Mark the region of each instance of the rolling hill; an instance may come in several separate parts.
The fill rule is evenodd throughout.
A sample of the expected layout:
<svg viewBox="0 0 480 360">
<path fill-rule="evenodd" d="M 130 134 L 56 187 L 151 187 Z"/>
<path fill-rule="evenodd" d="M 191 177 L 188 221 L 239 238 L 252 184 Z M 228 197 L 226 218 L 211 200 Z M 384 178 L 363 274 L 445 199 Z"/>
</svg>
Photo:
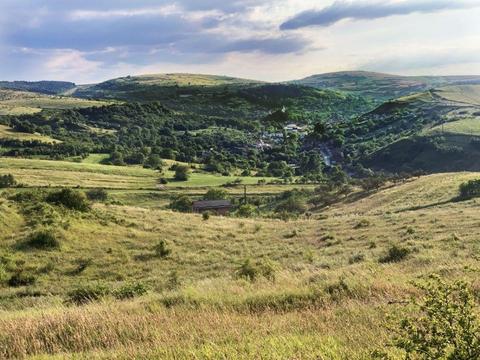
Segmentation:
<svg viewBox="0 0 480 360">
<path fill-rule="evenodd" d="M 239 359 L 263 358 L 340 359 L 368 360 L 373 350 L 384 347 L 389 340 L 390 316 L 408 313 L 411 309 L 403 305 L 403 300 L 419 294 L 410 283 L 431 273 L 440 273 L 446 281 L 462 278 L 470 282 L 476 280 L 478 242 L 476 236 L 478 204 L 475 200 L 460 202 L 453 201 L 462 182 L 478 178 L 480 173 L 458 173 L 426 176 L 368 194 L 354 193 L 324 211 L 308 218 L 286 221 L 264 218 L 212 217 L 206 220 L 200 214 L 183 214 L 143 203 L 136 193 L 127 206 L 117 201 L 96 204 L 87 212 L 74 211 L 42 201 L 42 191 L 55 191 L 57 178 L 52 178 L 52 189 L 11 189 L 0 194 L 0 248 L 3 281 L 0 294 L 0 357 L 7 359 L 31 357 L 48 358 L 54 356 L 69 359 L 126 358 L 223 358 L 237 353 Z M 59 246 L 51 248 L 29 248 L 24 244 L 34 225 L 41 229 L 44 222 L 56 226 Z M 406 251 L 405 258 L 390 262 L 382 260 L 394 245 Z M 90 172 L 102 171 L 104 183 L 117 180 L 116 175 L 102 167 L 86 166 Z M 170 254 L 160 257 L 155 250 L 159 241 L 166 241 Z M 244 268 L 256 272 L 253 278 L 240 276 Z M 148 196 L 165 195 L 165 190 L 157 190 Z M 68 164 L 58 163 L 58 169 L 68 171 Z M 113 190 L 108 193 L 114 199 L 118 191 Z"/>
<path fill-rule="evenodd" d="M 376 123 L 376 127 L 370 129 L 366 137 L 375 138 L 385 135 L 391 142 L 367 156 L 366 165 L 373 168 L 391 171 L 398 171 L 423 170 L 429 172 L 459 171 L 466 170 L 473 171 L 480 170 L 480 149 L 478 145 L 480 141 L 480 108 L 478 104 L 480 85 L 469 85 L 465 86 L 451 86 L 387 102 L 372 112 L 362 116 L 363 121 Z"/>
<path fill-rule="evenodd" d="M 113 103 L 110 101 L 97 101 L 71 97 L 56 95 L 49 95 L 33 92 L 4 89 L 0 89 L 0 115 L 15 115 L 32 114 L 40 112 L 45 109 L 70 109 L 90 107 L 101 106 Z"/>
<path fill-rule="evenodd" d="M 435 88 L 451 85 L 480 84 L 480 76 L 403 76 L 363 71 L 348 71 L 344 72 L 339 72 L 315 75 L 310 76 L 306 78 L 294 81 L 292 83 L 324 89 L 329 89 L 346 92 L 365 97 L 380 102 Z"/>
<path fill-rule="evenodd" d="M 58 81 L 40 81 L 36 82 L 22 81 L 0 81 L 0 88 L 7 89 L 23 91 L 27 91 L 40 93 L 53 95 L 56 94 L 60 94 L 75 88 L 75 84 L 70 82 Z"/>
</svg>

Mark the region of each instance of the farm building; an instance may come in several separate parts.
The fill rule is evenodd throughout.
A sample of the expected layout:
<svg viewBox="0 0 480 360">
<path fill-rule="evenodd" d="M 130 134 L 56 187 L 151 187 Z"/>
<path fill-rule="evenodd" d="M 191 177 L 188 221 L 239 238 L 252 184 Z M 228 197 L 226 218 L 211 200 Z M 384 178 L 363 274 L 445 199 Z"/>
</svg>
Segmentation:
<svg viewBox="0 0 480 360">
<path fill-rule="evenodd" d="M 230 200 L 203 200 L 201 201 L 197 201 L 193 202 L 193 206 L 192 208 L 193 212 L 197 213 L 201 213 L 209 211 L 215 213 L 219 215 L 225 215 L 229 212 L 232 207 Z"/>
</svg>

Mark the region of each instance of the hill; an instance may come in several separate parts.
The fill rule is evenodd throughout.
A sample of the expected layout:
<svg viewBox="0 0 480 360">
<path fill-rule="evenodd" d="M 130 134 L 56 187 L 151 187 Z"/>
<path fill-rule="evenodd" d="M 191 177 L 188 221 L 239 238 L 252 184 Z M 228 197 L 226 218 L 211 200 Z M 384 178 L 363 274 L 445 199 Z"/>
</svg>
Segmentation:
<svg viewBox="0 0 480 360">
<path fill-rule="evenodd" d="M 476 201 L 453 201 L 462 182 L 480 177 L 480 172 L 432 175 L 385 187 L 374 193 L 353 193 L 323 212 L 287 222 L 268 218 L 211 217 L 207 219 L 198 214 L 178 213 L 141 204 L 137 195 L 128 206 L 117 202 L 97 203 L 87 212 L 73 211 L 42 199 L 42 191 L 53 192 L 57 189 L 11 189 L 0 194 L 0 248 L 2 276 L 0 298 L 0 356 L 6 359 L 32 356 L 46 358 L 54 356 L 73 359 L 104 358 L 223 358 L 235 353 L 237 358 L 368 359 L 375 348 L 387 349 L 395 360 L 396 352 L 385 346 L 390 336 L 388 316 L 409 314 L 410 308 L 403 305 L 404 299 L 419 295 L 410 282 L 432 273 L 440 273 L 447 282 L 458 278 L 476 282 L 478 244 L 475 231 L 478 222 Z M 58 248 L 27 247 L 30 234 L 46 225 L 57 228 Z M 393 245 L 406 250 L 406 257 L 389 261 L 384 260 Z M 161 255 L 157 249 L 162 239 L 170 253 Z M 89 167 L 94 172 L 106 169 Z"/>
<path fill-rule="evenodd" d="M 315 75 L 299 80 L 293 81 L 292 83 L 324 89 L 329 89 L 346 92 L 365 97 L 380 102 L 444 86 L 451 85 L 480 84 L 480 76 L 403 76 L 363 71 L 347 71 L 345 72 L 339 72 Z"/>
<path fill-rule="evenodd" d="M 72 94 L 79 97 L 98 98 L 113 98 L 134 101 L 147 101 L 158 100 L 172 96 L 179 95 L 187 96 L 201 92 L 216 92 L 224 90 L 226 88 L 235 87 L 249 86 L 262 83 L 258 81 L 222 76 L 179 73 L 177 74 L 158 74 L 135 76 L 130 76 L 109 80 L 103 83 L 83 86 L 79 87 L 72 92 Z"/>
<path fill-rule="evenodd" d="M 475 171 L 480 169 L 480 164 L 477 160 L 480 154 L 478 144 L 480 140 L 479 126 L 480 122 L 480 108 L 478 104 L 478 94 L 480 86 L 458 86 L 442 88 L 418 95 L 408 97 L 389 102 L 381 106 L 374 111 L 361 117 L 365 121 L 376 122 L 376 131 L 369 131 L 368 136 L 372 138 L 386 134 L 385 141 L 390 143 L 377 143 L 381 148 L 376 148 L 366 161 L 367 166 L 393 171 L 404 170 L 422 170 L 430 172 L 460 171 L 465 170 Z"/>
<path fill-rule="evenodd" d="M 69 109 L 100 106 L 112 103 L 107 101 L 97 101 L 64 96 L 54 95 L 47 95 L 39 93 L 4 89 L 0 89 L 0 115 L 17 115 L 38 113 L 44 109 Z"/>
<path fill-rule="evenodd" d="M 61 81 L 40 81 L 36 82 L 22 81 L 0 81 L 0 88 L 7 89 L 23 91 L 27 91 L 53 95 L 56 94 L 60 94 L 75 88 L 76 85 L 74 83 Z"/>
</svg>

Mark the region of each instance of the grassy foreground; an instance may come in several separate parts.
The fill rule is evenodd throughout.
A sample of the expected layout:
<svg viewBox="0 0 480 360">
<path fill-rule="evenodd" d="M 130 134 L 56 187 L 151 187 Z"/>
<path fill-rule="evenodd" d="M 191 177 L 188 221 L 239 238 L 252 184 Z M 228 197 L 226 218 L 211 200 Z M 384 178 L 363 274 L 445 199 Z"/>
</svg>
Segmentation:
<svg viewBox="0 0 480 360">
<path fill-rule="evenodd" d="M 0 254 L 4 270 L 22 268 L 37 277 L 35 283 L 27 286 L 0 288 L 0 358 L 143 359 L 370 359 L 372 350 L 385 347 L 390 333 L 385 328 L 391 323 L 387 316 L 408 311 L 401 303 L 416 293 L 410 282 L 436 272 L 448 279 L 466 278 L 478 289 L 479 256 L 480 246 L 476 234 L 478 226 L 478 204 L 476 200 L 454 202 L 459 183 L 480 177 L 477 173 L 431 175 L 371 194 L 353 194 L 340 203 L 308 219 L 289 221 L 212 217 L 205 221 L 200 215 L 176 213 L 137 206 L 97 205 L 89 213 L 61 212 L 61 248 L 52 250 L 26 250 L 18 246 L 29 233 L 31 218 L 25 215 L 23 205 L 11 200 L 11 192 L 4 192 L 0 199 Z M 114 290 L 133 283 L 143 283 L 149 290 L 145 296 L 119 301 L 110 295 L 97 302 L 79 306 L 69 302 L 69 293 L 79 286 L 103 285 Z M 270 275 L 258 275 L 253 282 L 236 276 L 246 258 L 256 265 L 270 264 Z M 389 261 L 385 260 L 393 244 L 406 250 L 406 257 Z M 160 239 L 166 241 L 171 252 L 167 257 L 156 257 L 154 248 Z"/>
</svg>

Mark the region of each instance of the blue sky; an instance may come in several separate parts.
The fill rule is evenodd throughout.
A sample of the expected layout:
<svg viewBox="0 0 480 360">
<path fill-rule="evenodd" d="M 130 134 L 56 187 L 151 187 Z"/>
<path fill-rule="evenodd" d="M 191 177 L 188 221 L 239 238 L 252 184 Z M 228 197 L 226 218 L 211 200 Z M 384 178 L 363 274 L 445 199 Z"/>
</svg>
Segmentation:
<svg viewBox="0 0 480 360">
<path fill-rule="evenodd" d="M 17 79 L 39 80 L 43 79 L 70 80 L 79 83 L 96 82 L 119 76 L 148 73 L 185 72 L 220 74 L 274 81 L 293 79 L 324 72 L 347 70 L 367 70 L 416 75 L 421 74 L 480 74 L 480 0 L 242 0 L 0 0 L 0 79 L 12 80 Z"/>
</svg>

